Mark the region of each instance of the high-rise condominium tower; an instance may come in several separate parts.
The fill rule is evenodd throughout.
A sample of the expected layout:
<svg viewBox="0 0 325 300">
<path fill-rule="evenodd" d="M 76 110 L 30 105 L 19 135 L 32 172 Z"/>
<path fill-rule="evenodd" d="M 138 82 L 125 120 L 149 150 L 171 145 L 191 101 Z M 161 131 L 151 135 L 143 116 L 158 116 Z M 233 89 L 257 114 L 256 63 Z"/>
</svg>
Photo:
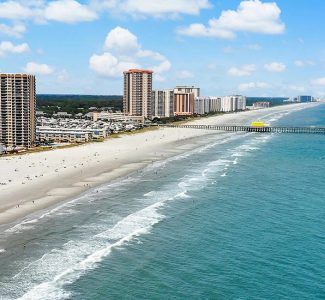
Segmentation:
<svg viewBox="0 0 325 300">
<path fill-rule="evenodd" d="M 145 118 L 151 118 L 152 116 L 151 100 L 152 94 L 152 71 L 148 70 L 131 69 L 131 70 L 124 72 L 124 88 L 123 109 L 123 113 L 134 116 L 141 116 Z"/>
<path fill-rule="evenodd" d="M 0 73 L 0 143 L 9 148 L 17 146 L 22 147 L 31 147 L 35 141 L 36 122 L 35 113 L 36 100 L 35 87 L 35 76 L 24 74 L 10 74 Z"/>
<path fill-rule="evenodd" d="M 194 100 L 195 98 L 200 96 L 200 89 L 192 86 L 178 86 L 174 89 L 175 109 L 175 115 L 192 115 L 194 112 Z"/>
</svg>

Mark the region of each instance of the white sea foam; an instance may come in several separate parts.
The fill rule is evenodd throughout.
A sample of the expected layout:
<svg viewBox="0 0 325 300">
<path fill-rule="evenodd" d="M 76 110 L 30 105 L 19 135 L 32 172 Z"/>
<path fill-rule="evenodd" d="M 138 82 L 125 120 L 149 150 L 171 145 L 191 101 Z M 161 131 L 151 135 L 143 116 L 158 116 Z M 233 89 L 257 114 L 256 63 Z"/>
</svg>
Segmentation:
<svg viewBox="0 0 325 300">
<path fill-rule="evenodd" d="M 152 227 L 165 217 L 157 211 L 164 205 L 163 201 L 151 205 L 141 210 L 127 216 L 121 220 L 113 227 L 93 237 L 91 241 L 71 241 L 65 244 L 64 249 L 55 249 L 43 256 L 42 258 L 31 264 L 17 276 L 24 275 L 25 271 L 33 277 L 45 278 L 49 280 L 39 284 L 31 288 L 19 299 L 66 299 L 71 295 L 64 290 L 64 286 L 75 281 L 88 270 L 92 269 L 107 256 L 111 253 L 112 249 L 120 247 L 126 243 L 143 234 L 149 233 Z M 59 265 L 58 261 L 65 262 Z"/>
<path fill-rule="evenodd" d="M 3 253 L 7 252 L 6 251 L 5 249 L 0 249 L 0 254 Z"/>
</svg>

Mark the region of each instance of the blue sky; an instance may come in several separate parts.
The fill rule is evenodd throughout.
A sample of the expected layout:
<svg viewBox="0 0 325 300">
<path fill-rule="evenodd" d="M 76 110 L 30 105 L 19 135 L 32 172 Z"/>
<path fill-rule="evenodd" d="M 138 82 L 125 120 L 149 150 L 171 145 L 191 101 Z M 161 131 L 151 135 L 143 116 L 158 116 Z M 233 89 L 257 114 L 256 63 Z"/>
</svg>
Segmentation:
<svg viewBox="0 0 325 300">
<path fill-rule="evenodd" d="M 202 95 L 222 95 L 238 93 L 250 96 L 294 96 L 302 94 L 311 94 L 317 97 L 325 97 L 325 37 L 323 33 L 325 4 L 325 0 L 242 0 L 82 0 L 57 0 L 53 1 L 39 0 L 0 0 L 0 72 L 27 72 L 37 75 L 37 93 L 82 94 L 122 94 L 122 71 L 133 67 L 154 69 L 154 88 L 172 88 L 176 85 L 195 85 L 200 87 Z"/>
</svg>

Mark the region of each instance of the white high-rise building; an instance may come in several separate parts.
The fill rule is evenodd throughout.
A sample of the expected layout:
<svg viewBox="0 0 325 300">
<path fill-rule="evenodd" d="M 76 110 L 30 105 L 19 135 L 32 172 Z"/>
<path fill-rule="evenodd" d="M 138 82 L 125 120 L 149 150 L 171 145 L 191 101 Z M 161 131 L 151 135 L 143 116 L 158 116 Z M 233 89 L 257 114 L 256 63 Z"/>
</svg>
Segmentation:
<svg viewBox="0 0 325 300">
<path fill-rule="evenodd" d="M 194 103 L 194 113 L 199 114 L 206 114 L 210 112 L 231 112 L 241 110 L 245 110 L 246 108 L 246 97 L 242 96 L 225 96 L 223 97 L 196 97 Z"/>
<path fill-rule="evenodd" d="M 246 97 L 244 96 L 238 95 L 234 95 L 232 96 L 226 96 L 222 97 L 221 106 L 221 111 L 224 112 L 231 112 L 241 110 L 245 110 L 246 108 Z"/>
<path fill-rule="evenodd" d="M 0 144 L 3 144 L 5 148 L 22 147 L 28 148 L 34 145 L 36 132 L 36 103 L 35 80 L 35 76 L 26 74 L 10 74 L 0 73 Z"/>
<path fill-rule="evenodd" d="M 152 117 L 155 118 L 155 117 L 160 118 L 169 117 L 174 116 L 174 90 L 170 89 L 168 90 L 153 90 L 152 95 Z"/>
</svg>

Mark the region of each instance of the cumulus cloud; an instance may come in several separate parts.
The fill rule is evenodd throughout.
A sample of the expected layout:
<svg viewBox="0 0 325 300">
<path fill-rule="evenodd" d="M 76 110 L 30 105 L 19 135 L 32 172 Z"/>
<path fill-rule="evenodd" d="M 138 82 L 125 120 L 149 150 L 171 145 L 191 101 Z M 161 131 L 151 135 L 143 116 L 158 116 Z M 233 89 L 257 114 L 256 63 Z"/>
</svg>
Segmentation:
<svg viewBox="0 0 325 300">
<path fill-rule="evenodd" d="M 45 10 L 45 19 L 50 20 L 68 23 L 75 23 L 88 21 L 92 21 L 97 19 L 97 14 L 88 7 L 74 0 L 56 0 L 58 1 L 53 1 L 49 3 Z"/>
<path fill-rule="evenodd" d="M 238 89 L 241 91 L 246 91 L 252 89 L 265 89 L 270 88 L 270 85 L 268 83 L 262 82 L 251 82 L 247 83 L 244 83 L 239 85 Z"/>
<path fill-rule="evenodd" d="M 231 76 L 235 76 L 239 77 L 244 76 L 248 76 L 252 74 L 256 69 L 256 66 L 253 64 L 249 64 L 251 65 L 245 65 L 241 67 L 233 67 L 228 70 L 228 74 Z"/>
<path fill-rule="evenodd" d="M 27 73 L 31 74 L 40 75 L 49 75 L 53 73 L 54 73 L 54 69 L 48 65 L 46 64 L 42 64 L 34 62 L 28 62 L 26 66 L 25 66 L 23 70 Z"/>
<path fill-rule="evenodd" d="M 100 76 L 115 78 L 121 77 L 123 71 L 133 68 L 143 68 L 141 61 L 145 58 L 146 68 L 149 68 L 154 71 L 157 78 L 163 79 L 161 74 L 170 70 L 171 64 L 169 60 L 160 53 L 149 50 L 143 49 L 141 45 L 139 44 L 137 36 L 136 36 L 128 30 L 117 26 L 108 33 L 104 45 L 104 53 L 100 54 L 93 54 L 89 60 L 89 67 Z M 151 67 L 148 62 L 152 64 Z"/>
<path fill-rule="evenodd" d="M 94 71 L 99 75 L 106 77 L 112 77 L 121 76 L 123 72 L 123 71 L 127 70 L 131 68 L 139 68 L 140 66 L 135 63 L 131 62 L 120 61 L 117 57 L 114 56 L 110 53 L 107 52 L 100 55 L 95 54 L 91 56 L 90 61 L 89 59 L 90 68 Z"/>
<path fill-rule="evenodd" d="M 18 45 L 14 45 L 14 44 L 8 41 L 5 41 L 0 43 L 0 56 L 2 56 L 8 54 L 19 54 L 24 53 L 29 51 L 30 49 L 27 43 L 23 43 Z"/>
<path fill-rule="evenodd" d="M 26 31 L 26 27 L 24 25 L 20 24 L 15 25 L 11 26 L 9 26 L 5 24 L 0 24 L 0 34 L 16 37 L 20 38 L 25 31 Z"/>
<path fill-rule="evenodd" d="M 309 60 L 297 60 L 293 63 L 298 67 L 314 66 L 312 65 L 314 65 L 314 62 Z"/>
<path fill-rule="evenodd" d="M 237 10 L 227 10 L 222 12 L 219 18 L 210 19 L 207 25 L 196 23 L 198 24 L 192 24 L 187 27 L 179 28 L 177 32 L 182 35 L 198 37 L 209 37 L 229 39 L 235 38 L 237 32 L 248 32 L 264 34 L 271 34 L 271 35 L 284 33 L 285 27 L 280 18 L 281 11 L 275 2 L 269 3 L 264 3 L 259 0 L 244 0 L 238 6 Z"/>
<path fill-rule="evenodd" d="M 105 41 L 104 48 L 106 50 L 113 50 L 119 53 L 123 53 L 123 54 L 132 52 L 137 51 L 135 52 L 139 51 L 140 47 L 137 37 L 128 30 L 120 27 L 116 27 L 108 33 Z"/>
<path fill-rule="evenodd" d="M 186 70 L 182 70 L 182 71 L 177 72 L 177 78 L 182 79 L 186 79 L 195 77 L 193 76 L 195 75 L 191 72 Z"/>
<path fill-rule="evenodd" d="M 35 13 L 28 5 L 24 5 L 17 1 L 7 1 L 0 3 L 0 18 L 15 20 L 23 20 L 28 19 L 34 16 L 36 14 Z"/>
<path fill-rule="evenodd" d="M 208 0 L 166 0 L 162 1 L 142 0 L 94 0 L 91 2 L 93 7 L 94 7 L 98 10 L 106 10 L 117 13 L 122 14 L 128 14 L 137 17 L 146 17 L 146 16 L 162 18 L 169 17 L 173 18 L 183 14 L 190 15 L 198 15 L 202 9 L 207 9 L 213 6 L 211 4 Z"/>
<path fill-rule="evenodd" d="M 265 69 L 270 72 L 284 72 L 286 69 L 286 65 L 280 62 L 271 62 L 273 63 L 265 64 L 264 67 Z"/>
<path fill-rule="evenodd" d="M 91 21 L 97 19 L 97 14 L 89 5 L 83 4 L 76 0 L 57 0 L 53 1 L 35 0 L 8 0 L 0 3 L 0 18 L 2 18 L 17 21 L 23 21 L 32 20 L 37 23 L 44 23 L 48 21 L 55 21 L 67 23 L 74 23 Z"/>
<path fill-rule="evenodd" d="M 325 77 L 321 77 L 319 78 L 318 78 L 311 80 L 311 84 L 317 86 L 325 86 Z"/>
</svg>

